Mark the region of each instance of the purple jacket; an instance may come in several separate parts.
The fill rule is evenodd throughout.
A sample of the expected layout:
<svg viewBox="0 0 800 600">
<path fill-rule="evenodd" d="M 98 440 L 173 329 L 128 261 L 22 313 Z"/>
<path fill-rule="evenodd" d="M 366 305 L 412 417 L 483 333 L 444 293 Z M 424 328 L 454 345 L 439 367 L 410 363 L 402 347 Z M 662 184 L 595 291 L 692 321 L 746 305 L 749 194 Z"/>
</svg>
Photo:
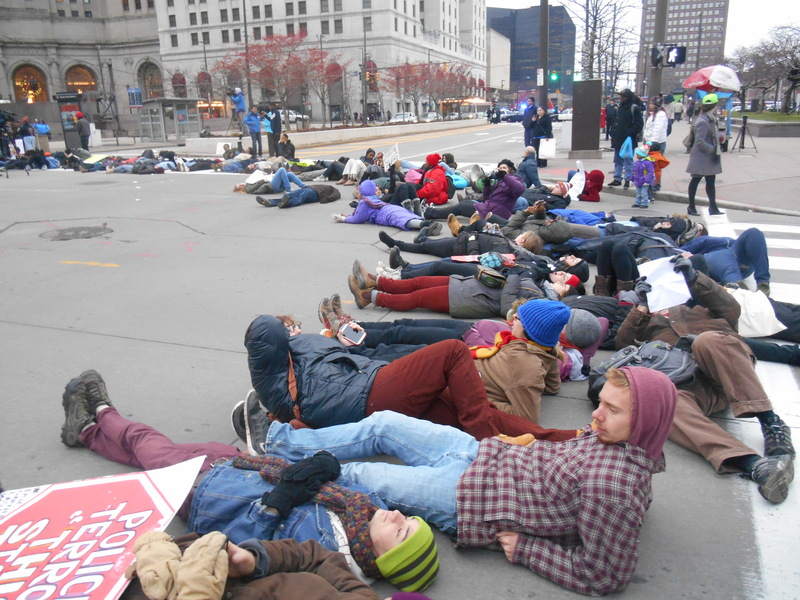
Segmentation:
<svg viewBox="0 0 800 600">
<path fill-rule="evenodd" d="M 634 161 L 633 170 L 633 176 L 632 180 L 635 187 L 640 187 L 646 184 L 653 184 L 655 179 L 653 162 L 646 158 L 644 159 Z"/>
<path fill-rule="evenodd" d="M 525 184 L 520 178 L 515 175 L 506 175 L 492 188 L 485 186 L 483 192 L 484 201 L 475 204 L 475 208 L 481 217 L 485 217 L 488 212 L 492 212 L 496 215 L 505 219 L 509 219 L 513 213 L 517 201 L 522 195 L 526 188 Z"/>
<path fill-rule="evenodd" d="M 420 217 L 400 206 L 385 203 L 374 197 L 361 198 L 353 213 L 345 219 L 345 223 L 357 224 L 362 223 L 370 223 L 378 225 L 396 227 L 401 229 L 408 230 L 407 223 L 413 219 L 421 220 Z"/>
</svg>

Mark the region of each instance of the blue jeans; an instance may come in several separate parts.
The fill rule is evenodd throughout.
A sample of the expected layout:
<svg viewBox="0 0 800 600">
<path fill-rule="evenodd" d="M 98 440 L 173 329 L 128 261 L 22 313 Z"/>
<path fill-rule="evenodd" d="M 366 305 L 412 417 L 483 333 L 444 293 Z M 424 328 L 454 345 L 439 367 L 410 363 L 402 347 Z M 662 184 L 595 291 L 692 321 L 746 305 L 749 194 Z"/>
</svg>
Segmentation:
<svg viewBox="0 0 800 600">
<path fill-rule="evenodd" d="M 429 345 L 447 339 L 462 339 L 463 335 L 470 329 L 472 324 L 469 322 L 450 319 L 400 319 L 392 322 L 368 322 L 358 321 L 368 334 L 364 345 L 374 348 L 381 344 L 390 345 L 394 344 Z"/>
<path fill-rule="evenodd" d="M 281 166 L 274 174 L 271 183 L 275 193 L 288 192 L 291 190 L 291 183 L 295 183 L 299 188 L 305 188 L 306 184 L 301 181 L 293 172 L 287 172 L 285 168 Z"/>
<path fill-rule="evenodd" d="M 250 135 L 252 143 L 252 147 L 254 152 L 257 156 L 261 156 L 263 153 L 262 136 L 260 131 L 252 132 L 251 130 Z"/>
<path fill-rule="evenodd" d="M 635 204 L 639 206 L 645 207 L 649 206 L 649 186 L 636 186 L 636 197 Z"/>
<path fill-rule="evenodd" d="M 764 235 L 761 231 L 755 228 L 750 228 L 743 232 L 733 243 L 731 247 L 710 252 L 705 254 L 711 277 L 715 280 L 721 282 L 736 282 L 746 278 L 752 274 L 757 283 L 768 283 L 771 278 L 766 243 Z"/>
<path fill-rule="evenodd" d="M 449 535 L 456 535 L 457 529 L 456 487 L 460 477 L 476 458 L 479 444 L 472 436 L 454 428 L 435 424 L 389 411 L 379 411 L 359 422 L 317 429 L 294 429 L 288 424 L 273 422 L 266 436 L 265 452 L 286 458 L 295 462 L 312 455 L 320 449 L 330 450 L 339 460 L 364 458 L 383 453 L 400 458 L 406 465 L 377 462 L 351 462 L 342 464 L 342 475 L 356 484 L 376 492 L 390 508 L 422 518 Z"/>
<path fill-rule="evenodd" d="M 307 203 L 314 203 L 319 201 L 319 194 L 314 190 L 307 187 L 300 188 L 302 189 L 292 191 L 287 194 L 289 201 L 289 207 L 295 207 Z"/>
<path fill-rule="evenodd" d="M 614 148 L 614 172 L 613 176 L 615 180 L 622 180 L 623 172 L 624 169 L 624 178 L 629 181 L 632 177 L 633 165 L 633 158 L 629 158 L 623 159 L 619 154 L 619 149 Z"/>
</svg>

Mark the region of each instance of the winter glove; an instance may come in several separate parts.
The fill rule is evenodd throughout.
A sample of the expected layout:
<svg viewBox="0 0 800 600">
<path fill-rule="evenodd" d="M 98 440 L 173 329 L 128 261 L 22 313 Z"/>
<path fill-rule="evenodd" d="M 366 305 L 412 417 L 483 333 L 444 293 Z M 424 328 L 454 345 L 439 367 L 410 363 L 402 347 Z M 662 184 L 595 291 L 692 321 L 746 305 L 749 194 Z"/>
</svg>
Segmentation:
<svg viewBox="0 0 800 600">
<path fill-rule="evenodd" d="M 636 293 L 638 300 L 638 304 L 647 307 L 647 294 L 652 291 L 652 285 L 646 281 L 646 277 L 641 277 L 636 283 L 634 287 L 634 292 Z"/>
<path fill-rule="evenodd" d="M 263 496 L 261 502 L 262 504 L 276 509 L 283 518 L 287 518 L 293 507 L 297 506 L 312 499 L 325 482 L 335 480 L 340 475 L 340 465 L 336 457 L 326 451 L 319 451 L 313 456 L 287 467 L 281 474 L 280 480 L 274 489 Z"/>
<path fill-rule="evenodd" d="M 502 170 L 498 170 L 495 175 L 495 179 L 498 181 L 502 180 L 506 174 L 506 172 Z"/>
<path fill-rule="evenodd" d="M 149 531 L 137 539 L 134 544 L 134 553 L 136 557 L 136 571 L 143 590 L 147 597 L 153 600 L 165 600 L 174 596 L 175 577 L 178 571 L 181 558 L 181 551 L 168 534 L 158 531 Z"/>
<path fill-rule="evenodd" d="M 682 273 L 688 285 L 693 284 L 697 278 L 697 272 L 693 267 L 691 261 L 687 258 L 679 255 L 670 260 L 670 262 L 674 263 L 674 272 Z"/>
<path fill-rule="evenodd" d="M 502 256 L 495 252 L 487 252 L 479 255 L 479 260 L 480 264 L 486 267 L 497 269 L 502 266 L 504 261 Z"/>
<path fill-rule="evenodd" d="M 332 214 L 332 219 L 336 222 L 340 223 L 344 223 L 347 217 L 343 214 Z"/>
<path fill-rule="evenodd" d="M 223 594 L 228 573 L 229 561 L 227 550 L 228 539 L 226 535 L 220 532 L 211 532 L 196 540 L 185 552 L 177 573 L 175 589 L 178 600 L 220 600 Z"/>
<path fill-rule="evenodd" d="M 491 179 L 488 177 L 483 177 L 481 180 L 483 184 L 484 187 L 488 187 L 491 186 Z"/>
</svg>

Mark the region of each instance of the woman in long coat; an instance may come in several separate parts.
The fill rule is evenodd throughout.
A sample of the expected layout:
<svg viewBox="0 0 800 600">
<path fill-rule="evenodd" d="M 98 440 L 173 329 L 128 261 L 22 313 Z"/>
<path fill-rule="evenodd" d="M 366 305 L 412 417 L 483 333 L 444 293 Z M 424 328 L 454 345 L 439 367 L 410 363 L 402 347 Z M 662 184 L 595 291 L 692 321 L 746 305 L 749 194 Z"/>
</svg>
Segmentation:
<svg viewBox="0 0 800 600">
<path fill-rule="evenodd" d="M 689 202 L 687 213 L 691 215 L 699 215 L 695 205 L 695 195 L 701 179 L 705 177 L 706 182 L 705 187 L 709 205 L 709 215 L 720 215 L 724 213 L 717 208 L 716 201 L 715 177 L 722 172 L 721 163 L 721 153 L 716 116 L 714 112 L 718 102 L 717 94 L 707 94 L 702 101 L 701 110 L 694 122 L 694 139 L 690 152 L 690 156 L 686 171 L 691 175 L 691 179 L 688 190 Z"/>
</svg>

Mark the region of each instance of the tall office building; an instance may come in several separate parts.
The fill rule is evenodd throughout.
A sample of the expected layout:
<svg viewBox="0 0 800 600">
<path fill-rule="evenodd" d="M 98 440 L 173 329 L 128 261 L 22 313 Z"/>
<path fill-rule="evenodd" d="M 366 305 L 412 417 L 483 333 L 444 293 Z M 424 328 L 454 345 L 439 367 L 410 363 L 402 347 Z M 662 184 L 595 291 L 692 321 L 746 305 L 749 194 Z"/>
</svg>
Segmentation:
<svg viewBox="0 0 800 600">
<path fill-rule="evenodd" d="M 487 25 L 511 40 L 510 91 L 532 90 L 537 87 L 537 69 L 541 67 L 539 60 L 539 22 L 540 6 L 533 6 L 526 9 L 487 8 Z M 565 7 L 549 5 L 549 37 L 547 70 L 557 72 L 558 81 L 551 81 L 547 72 L 545 79 L 548 84 L 550 91 L 554 92 L 558 89 L 561 93 L 571 95 L 573 90 L 573 80 L 575 60 L 575 43 L 576 29 Z"/>
<path fill-rule="evenodd" d="M 687 46 L 686 62 L 674 68 L 664 66 L 662 74 L 662 89 L 664 93 L 680 91 L 684 80 L 699 68 L 723 63 L 729 0 L 669 0 L 665 40 L 660 40 L 669 45 Z M 642 38 L 637 63 L 637 92 L 641 95 L 647 95 L 646 82 L 650 68 L 651 50 L 655 42 L 654 35 L 656 0 L 643 0 L 643 6 L 641 26 Z"/>
</svg>

